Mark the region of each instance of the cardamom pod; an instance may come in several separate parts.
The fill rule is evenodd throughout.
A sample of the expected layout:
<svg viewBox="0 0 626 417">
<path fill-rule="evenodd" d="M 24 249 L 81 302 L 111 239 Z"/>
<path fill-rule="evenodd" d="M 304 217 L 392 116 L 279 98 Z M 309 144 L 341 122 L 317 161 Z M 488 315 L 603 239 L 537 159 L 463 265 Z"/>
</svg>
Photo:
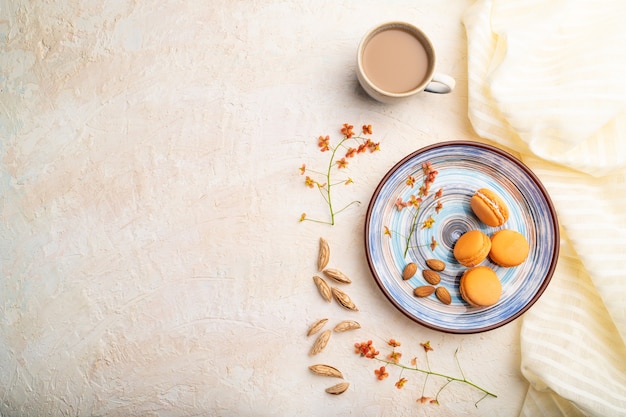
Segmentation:
<svg viewBox="0 0 626 417">
<path fill-rule="evenodd" d="M 354 311 L 358 311 L 358 309 L 354 303 L 348 295 L 342 291 L 335 287 L 332 287 L 331 290 L 334 297 L 339 304 L 346 309 Z"/>
<path fill-rule="evenodd" d="M 352 282 L 350 278 L 340 271 L 336 269 L 324 269 L 323 272 L 325 276 L 334 280 L 340 283 L 348 284 Z"/>
<path fill-rule="evenodd" d="M 327 393 L 335 395 L 339 395 L 346 391 L 349 387 L 349 383 L 347 382 L 342 382 L 330 387 L 325 390 Z"/>
<path fill-rule="evenodd" d="M 331 335 L 331 330 L 326 330 L 320 334 L 314 343 L 310 351 L 310 355 L 312 356 L 317 354 L 321 352 L 326 346 L 327 345 Z"/>
<path fill-rule="evenodd" d="M 307 336 L 310 336 L 316 333 L 320 330 L 321 330 L 328 320 L 327 318 L 323 318 L 312 324 L 307 333 Z"/>
<path fill-rule="evenodd" d="M 320 294 L 326 301 L 330 302 L 332 298 L 331 290 L 329 285 L 320 277 L 318 276 L 314 276 L 313 279 L 316 286 Z"/>
<path fill-rule="evenodd" d="M 342 373 L 336 368 L 329 365 L 322 364 L 310 365 L 309 369 L 314 373 L 319 375 L 332 377 L 343 378 Z"/>
<path fill-rule="evenodd" d="M 334 327 L 334 331 L 337 332 L 343 332 L 347 331 L 361 328 L 360 324 L 358 322 L 350 320 L 345 320 L 340 322 Z"/>
<path fill-rule="evenodd" d="M 330 248 L 328 242 L 324 238 L 320 237 L 319 244 L 318 265 L 317 263 L 318 270 L 320 272 L 328 265 L 330 254 Z"/>
</svg>

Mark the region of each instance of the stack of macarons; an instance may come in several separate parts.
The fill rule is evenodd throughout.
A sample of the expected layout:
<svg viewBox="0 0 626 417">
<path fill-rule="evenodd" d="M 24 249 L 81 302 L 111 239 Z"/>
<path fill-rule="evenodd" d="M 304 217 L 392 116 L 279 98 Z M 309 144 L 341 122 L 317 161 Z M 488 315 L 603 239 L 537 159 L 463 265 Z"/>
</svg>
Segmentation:
<svg viewBox="0 0 626 417">
<path fill-rule="evenodd" d="M 487 266 L 477 266 L 488 257 L 497 265 L 504 267 L 513 267 L 519 265 L 527 258 L 529 251 L 529 245 L 525 237 L 517 231 L 502 228 L 490 237 L 479 230 L 472 230 L 465 233 L 458 239 L 454 247 L 454 256 L 460 264 L 469 268 L 462 276 L 460 282 L 460 293 L 462 298 L 472 306 L 479 307 L 489 306 L 498 302 L 502 292 L 502 288 L 499 278 L 493 269 Z M 470 207 L 479 220 L 490 227 L 499 227 L 505 224 L 509 216 L 509 211 L 505 202 L 492 190 L 481 188 L 470 199 Z"/>
</svg>

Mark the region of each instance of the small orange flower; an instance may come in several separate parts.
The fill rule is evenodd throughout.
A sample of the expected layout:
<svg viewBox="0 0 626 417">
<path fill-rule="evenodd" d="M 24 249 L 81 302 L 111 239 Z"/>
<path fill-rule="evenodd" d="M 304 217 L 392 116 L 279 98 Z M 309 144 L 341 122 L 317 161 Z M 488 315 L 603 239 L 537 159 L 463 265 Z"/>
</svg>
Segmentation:
<svg viewBox="0 0 626 417">
<path fill-rule="evenodd" d="M 430 397 L 428 397 L 422 396 L 421 398 L 416 401 L 419 402 L 422 404 L 423 404 L 427 403 L 432 400 Z"/>
<path fill-rule="evenodd" d="M 413 187 L 415 184 L 415 177 L 409 175 L 407 179 L 406 183 L 409 187 Z"/>
<path fill-rule="evenodd" d="M 431 351 L 435 350 L 431 347 L 430 342 L 431 341 L 428 341 L 424 343 L 420 343 L 420 345 L 424 348 L 425 352 Z"/>
<path fill-rule="evenodd" d="M 303 222 L 306 218 L 306 213 L 302 213 L 300 217 L 299 222 Z"/>
<path fill-rule="evenodd" d="M 386 235 L 390 237 L 391 239 L 392 235 L 392 234 L 390 230 L 387 226 L 384 226 L 384 235 Z"/>
<path fill-rule="evenodd" d="M 438 201 L 436 206 L 435 209 L 436 213 L 439 214 L 439 213 L 443 208 L 443 203 L 442 205 L 441 201 Z"/>
<path fill-rule="evenodd" d="M 348 164 L 348 163 L 345 158 L 339 159 L 336 163 L 339 169 L 346 168 Z"/>
<path fill-rule="evenodd" d="M 402 346 L 400 345 L 402 344 L 394 339 L 389 339 L 389 341 L 387 342 L 389 346 L 396 347 Z"/>
<path fill-rule="evenodd" d="M 408 205 L 406 202 L 403 202 L 401 197 L 398 197 L 395 203 L 395 206 L 398 211 L 400 211 Z"/>
<path fill-rule="evenodd" d="M 439 403 L 437 399 L 432 399 L 431 401 L 430 399 L 430 404 L 437 405 L 439 405 Z"/>
<path fill-rule="evenodd" d="M 376 375 L 378 380 L 383 380 L 389 376 L 389 375 L 386 371 L 386 370 L 385 366 L 381 366 L 380 368 L 375 370 L 375 375 Z"/>
<path fill-rule="evenodd" d="M 433 235 L 431 238 L 430 248 L 433 252 L 438 245 L 439 245 L 437 241 L 435 239 Z"/>
<path fill-rule="evenodd" d="M 420 198 L 418 198 L 413 195 L 412 194 L 407 204 L 416 208 L 419 208 L 423 200 Z"/>
<path fill-rule="evenodd" d="M 378 351 L 374 348 L 372 340 L 368 340 L 367 342 L 355 343 L 355 353 L 368 358 L 372 358 L 376 357 L 379 353 L 379 351 Z"/>
<path fill-rule="evenodd" d="M 441 187 L 436 193 L 434 197 L 436 199 L 441 198 L 443 194 L 443 190 Z"/>
<path fill-rule="evenodd" d="M 330 150 L 330 137 L 327 135 L 326 137 L 320 136 L 319 135 L 318 142 L 318 147 L 320 147 L 321 152 L 324 152 Z"/>
<path fill-rule="evenodd" d="M 391 362 L 395 363 L 399 363 L 400 360 L 402 356 L 402 353 L 396 351 L 392 351 L 387 357 L 387 359 Z"/>
<path fill-rule="evenodd" d="M 354 134 L 353 130 L 354 126 L 346 123 L 344 123 L 342 129 L 341 127 L 341 132 L 346 138 L 350 138 L 355 135 Z"/>
<path fill-rule="evenodd" d="M 317 187 L 326 196 L 325 201 L 328 206 L 330 214 L 330 224 L 334 224 L 335 213 L 336 214 L 343 210 L 335 211 L 331 200 L 330 192 L 332 187 L 343 183 L 347 185 L 354 183 L 353 178 L 344 178 L 338 181 L 330 181 L 331 172 L 330 169 L 334 166 L 338 169 L 343 169 L 348 167 L 350 158 L 354 158 L 357 154 L 366 152 L 368 149 L 372 152 L 380 149 L 379 144 L 364 136 L 372 133 L 372 125 L 362 125 L 363 135 L 359 132 L 355 132 L 354 126 L 348 123 L 343 123 L 339 129 L 344 136 L 337 144 L 333 145 L 331 139 L 331 135 L 319 135 L 317 139 L 318 149 L 322 152 L 330 151 L 330 161 L 328 162 L 327 183 L 320 183 L 307 175 L 305 182 L 306 187 L 313 188 Z M 320 172 L 311 170 L 305 163 L 299 167 L 300 175 L 304 176 L 310 173 L 314 178 L 318 174 L 324 175 Z M 352 139 L 355 143 L 348 144 L 347 139 Z M 346 152 L 342 159 L 341 153 Z M 354 201 L 347 206 L 354 203 L 358 203 L 358 201 Z"/>
<path fill-rule="evenodd" d="M 417 358 L 415 357 L 413 357 L 410 362 L 410 363 L 412 366 L 416 366 L 417 364 Z"/>
<path fill-rule="evenodd" d="M 402 377 L 395 383 L 396 388 L 399 389 L 403 388 L 406 383 L 408 380 L 406 378 Z"/>
<path fill-rule="evenodd" d="M 424 221 L 422 225 L 422 229 L 428 228 L 432 228 L 433 224 L 435 223 L 435 219 L 431 216 L 429 218 Z"/>
</svg>

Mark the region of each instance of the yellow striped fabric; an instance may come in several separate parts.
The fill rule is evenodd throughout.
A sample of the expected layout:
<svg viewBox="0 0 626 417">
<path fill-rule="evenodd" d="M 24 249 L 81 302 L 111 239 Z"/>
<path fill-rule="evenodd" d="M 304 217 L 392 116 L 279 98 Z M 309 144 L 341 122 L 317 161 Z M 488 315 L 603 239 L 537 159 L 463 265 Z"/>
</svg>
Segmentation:
<svg viewBox="0 0 626 417">
<path fill-rule="evenodd" d="M 522 370 L 530 385 L 520 416 L 626 416 L 626 31 L 622 29 L 626 14 L 626 0 L 585 1 L 581 0 L 478 0 L 464 16 L 468 42 L 468 78 L 469 118 L 477 134 L 518 152 L 525 163 L 538 175 L 553 199 L 562 229 L 561 254 L 553 280 L 541 299 L 523 317 L 521 338 Z"/>
</svg>

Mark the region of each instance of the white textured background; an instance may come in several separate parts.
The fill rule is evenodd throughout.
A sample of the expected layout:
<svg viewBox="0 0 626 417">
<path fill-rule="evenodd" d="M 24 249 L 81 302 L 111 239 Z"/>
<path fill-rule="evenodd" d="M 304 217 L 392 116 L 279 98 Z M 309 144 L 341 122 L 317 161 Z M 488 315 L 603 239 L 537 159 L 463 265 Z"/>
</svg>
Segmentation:
<svg viewBox="0 0 626 417">
<path fill-rule="evenodd" d="M 381 295 L 369 272 L 364 255 L 362 230 L 367 202 L 381 177 L 397 160 L 425 145 L 451 139 L 477 139 L 467 120 L 467 68 L 465 31 L 460 19 L 471 1 L 276 1 L 49 1 L 0 0 L 0 416 L 159 416 L 436 415 L 516 416 L 528 387 L 520 373 L 519 320 L 501 329 L 478 335 L 456 336 L 430 331 L 408 320 Z M 375 24 L 399 18 L 422 27 L 430 36 L 438 52 L 438 69 L 457 78 L 457 88 L 450 96 L 423 95 L 394 106 L 377 104 L 363 94 L 355 78 L 355 51 L 361 36 Z M 336 143 L 343 122 L 359 126 L 370 122 L 383 151 L 359 156 L 351 162 L 349 174 L 357 183 L 337 192 L 340 200 L 360 199 L 364 203 L 341 214 L 335 227 L 297 221 L 304 210 L 313 218 L 326 215 L 319 193 L 304 186 L 297 167 L 324 168 L 329 154 L 317 151 L 316 136 L 329 134 Z M 401 340 L 405 358 L 424 354 L 418 343 L 430 340 L 435 350 L 430 357 L 434 370 L 456 373 L 453 352 L 458 348 L 466 376 L 500 395 L 474 406 L 480 394 L 463 386 L 452 386 L 440 397 L 441 406 L 420 405 L 421 379 L 414 375 L 402 391 L 395 389 L 396 369 L 384 383 L 374 380 L 375 363 L 353 355 L 353 342 L 371 339 L 380 347 L 391 337 Z M 355 281 L 347 290 L 361 310 L 353 314 L 321 300 L 312 283 L 319 236 L 331 242 L 331 265 L 346 272 Z M 327 349 L 315 359 L 307 355 L 312 340 L 304 336 L 309 325 L 321 317 L 358 320 L 363 329 L 333 336 Z M 323 389 L 337 381 L 311 375 L 306 366 L 321 361 L 340 367 L 352 387 L 340 397 L 331 397 Z M 435 379 L 425 394 L 435 394 Z"/>
</svg>

